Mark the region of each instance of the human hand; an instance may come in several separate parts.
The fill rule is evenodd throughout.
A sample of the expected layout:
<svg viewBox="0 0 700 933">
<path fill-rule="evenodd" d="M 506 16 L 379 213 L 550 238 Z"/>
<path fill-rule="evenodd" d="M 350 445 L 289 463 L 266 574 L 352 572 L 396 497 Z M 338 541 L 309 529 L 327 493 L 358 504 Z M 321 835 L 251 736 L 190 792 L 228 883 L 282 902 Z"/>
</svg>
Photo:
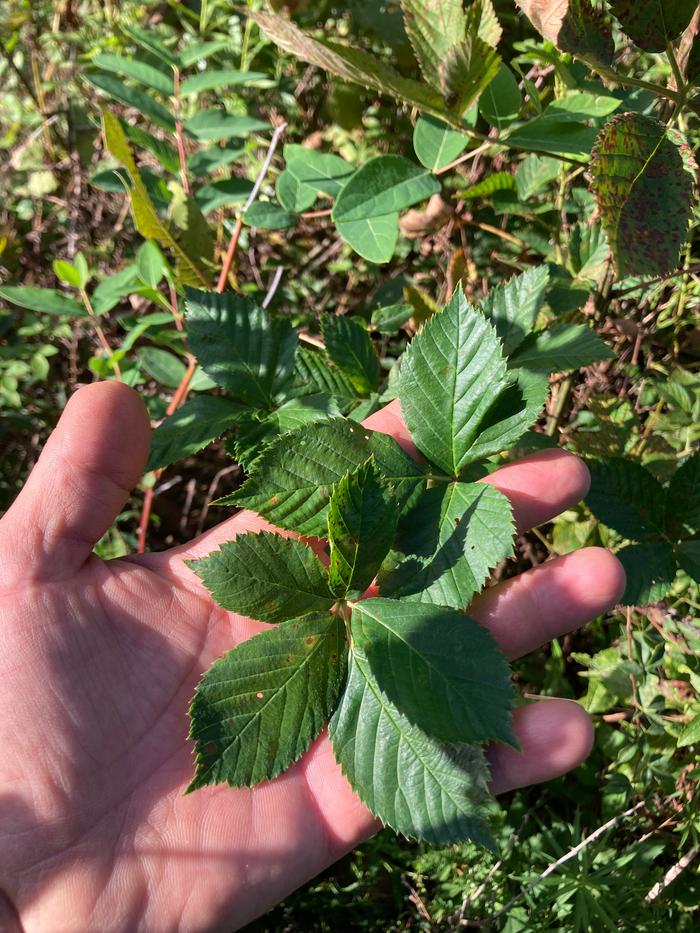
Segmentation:
<svg viewBox="0 0 700 933">
<path fill-rule="evenodd" d="M 138 396 L 120 383 L 97 383 L 74 394 L 21 494 L 0 523 L 0 888 L 0 929 L 32 931 L 115 931 L 230 930 L 256 917 L 371 834 L 377 824 L 342 776 L 324 732 L 301 760 L 275 780 L 247 790 L 213 786 L 182 796 L 194 767 L 185 714 L 198 679 L 215 658 L 265 627 L 217 607 L 183 559 L 202 556 L 241 532 L 271 527 L 252 513 L 240 513 L 189 544 L 166 552 L 103 562 L 91 550 L 118 513 L 144 468 L 151 438 L 146 412 Z M 590 548 L 553 560 L 484 592 L 469 612 L 491 630 L 509 657 L 517 657 L 576 627 L 615 604 L 625 585 L 619 562 L 604 549 Z M 523 752 L 499 744 L 489 750 L 495 792 L 554 778 L 579 764 L 591 750 L 592 728 L 585 710 L 571 701 L 549 700 L 518 708 L 513 719 Z M 562 450 L 541 452 L 497 471 L 487 479 L 510 497 L 520 530 L 549 520 L 585 495 L 589 478 L 581 461 Z M 408 445 L 410 439 L 394 405 L 364 422 Z"/>
</svg>

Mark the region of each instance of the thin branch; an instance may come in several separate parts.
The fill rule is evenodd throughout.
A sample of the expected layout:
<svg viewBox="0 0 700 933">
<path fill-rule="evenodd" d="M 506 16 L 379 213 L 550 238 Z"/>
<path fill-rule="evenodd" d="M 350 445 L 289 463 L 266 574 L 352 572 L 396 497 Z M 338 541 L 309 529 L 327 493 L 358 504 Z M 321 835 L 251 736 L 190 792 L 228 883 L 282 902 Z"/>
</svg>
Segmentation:
<svg viewBox="0 0 700 933">
<path fill-rule="evenodd" d="M 174 90 L 175 132 L 182 187 L 186 195 L 190 195 L 190 188 L 187 174 L 186 155 L 184 146 L 183 129 L 180 119 L 180 68 L 174 67 Z"/>
<path fill-rule="evenodd" d="M 666 873 L 663 879 L 652 887 L 645 897 L 645 903 L 650 904 L 659 897 L 662 893 L 692 862 L 700 852 L 700 846 L 696 846 L 691 849 L 673 866 Z"/>
</svg>

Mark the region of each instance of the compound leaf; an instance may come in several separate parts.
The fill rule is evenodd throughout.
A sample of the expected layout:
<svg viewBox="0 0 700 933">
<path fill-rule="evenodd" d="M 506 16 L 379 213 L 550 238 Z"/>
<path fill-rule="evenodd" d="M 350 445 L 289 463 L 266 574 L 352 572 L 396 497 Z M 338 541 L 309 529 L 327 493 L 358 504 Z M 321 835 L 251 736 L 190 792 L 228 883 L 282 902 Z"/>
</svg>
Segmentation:
<svg viewBox="0 0 700 933">
<path fill-rule="evenodd" d="M 218 504 L 233 504 L 252 509 L 279 527 L 296 531 L 301 534 L 323 536 L 326 532 L 326 516 L 332 489 L 348 472 L 356 469 L 369 458 L 368 444 L 369 432 L 342 419 L 313 422 L 275 439 L 251 468 L 250 476 L 240 490 L 221 500 Z"/>
<path fill-rule="evenodd" d="M 532 330 L 538 313 L 544 301 L 546 289 L 549 283 L 549 270 L 544 264 L 527 270 L 490 290 L 487 297 L 479 302 L 479 307 L 494 326 L 499 337 L 503 343 L 503 352 L 509 357 Z"/>
<path fill-rule="evenodd" d="M 492 635 L 476 621 L 452 609 L 378 598 L 358 602 L 352 609 L 352 641 L 363 653 L 380 688 L 410 721 L 435 738 L 455 743 L 464 742 L 471 744 L 492 740 L 501 741 L 519 747 L 510 722 L 514 694 L 508 663 Z"/>
<path fill-rule="evenodd" d="M 270 623 L 277 623 L 330 609 L 335 600 L 330 590 L 326 570 L 312 550 L 300 541 L 264 531 L 259 533 L 247 533 L 221 545 L 220 549 L 199 560 L 189 561 L 188 565 L 197 573 L 217 604 L 223 608 L 251 618 Z"/>
<path fill-rule="evenodd" d="M 482 587 L 492 569 L 502 560 L 512 556 L 514 527 L 511 507 L 508 498 L 492 486 L 482 483 L 453 483 L 446 486 L 428 488 L 400 527 L 396 548 L 407 557 L 381 584 L 382 593 L 418 602 L 429 603 L 464 610 Z"/>
<path fill-rule="evenodd" d="M 196 744 L 196 772 L 187 792 L 209 784 L 226 783 L 232 786 L 250 786 L 274 777 L 287 768 L 305 752 L 322 729 L 336 704 L 345 677 L 347 652 L 343 626 L 339 619 L 326 612 L 303 619 L 285 622 L 242 643 L 213 664 L 197 686 L 190 710 L 190 737 Z"/>
<path fill-rule="evenodd" d="M 512 367 L 521 367 L 535 372 L 550 373 L 572 370 L 598 362 L 615 358 L 614 353 L 593 329 L 584 324 L 577 325 L 565 324 L 549 328 L 539 333 L 530 335 L 510 358 L 509 363 Z"/>
<path fill-rule="evenodd" d="M 379 362 L 374 345 L 367 331 L 360 325 L 346 316 L 340 315 L 324 314 L 322 318 L 322 331 L 327 353 L 333 362 L 347 377 L 358 395 L 367 398 L 379 385 Z"/>
<path fill-rule="evenodd" d="M 329 731 L 334 752 L 343 772 L 360 798 L 383 823 L 406 836 L 446 844 L 469 839 L 493 849 L 493 843 L 486 821 L 493 807 L 487 785 L 490 774 L 482 750 L 469 745 L 451 746 L 431 737 L 408 720 L 380 689 L 363 652 L 355 644 L 350 656 L 347 685 L 339 705 L 330 722 Z"/>
<path fill-rule="evenodd" d="M 619 458 L 604 458 L 589 463 L 591 475 L 591 487 L 585 501 L 597 519 L 627 538 L 642 542 L 660 538 L 664 530 L 665 492 L 662 486 L 646 469 L 636 462 Z"/>
<path fill-rule="evenodd" d="M 649 117 L 636 113 L 625 113 L 613 117 L 599 133 L 591 162 L 592 186 L 619 276 L 638 275 L 664 275 L 676 267 L 681 247 L 686 238 L 693 206 L 694 160 L 680 133 Z"/>
<path fill-rule="evenodd" d="M 345 475 L 333 490 L 328 509 L 328 538 L 330 546 L 330 563 L 329 576 L 331 589 L 336 596 L 343 597 L 356 592 L 363 593 L 374 579 L 393 542 L 398 514 L 396 506 L 371 458 L 358 469 Z"/>
<path fill-rule="evenodd" d="M 217 383 L 237 398 L 256 407 L 271 408 L 278 393 L 285 387 L 293 372 L 297 335 L 288 320 L 272 317 L 264 310 L 240 295 L 230 292 L 222 294 L 186 288 L 186 296 L 188 340 L 204 371 Z"/>
<path fill-rule="evenodd" d="M 610 9 L 628 36 L 641 48 L 650 52 L 658 52 L 665 51 L 667 44 L 677 38 L 687 27 L 697 6 L 697 0 L 646 0 L 640 3 L 629 0 L 609 0 Z"/>
<path fill-rule="evenodd" d="M 208 395 L 202 395 L 189 400 L 169 417 L 165 418 L 152 434 L 150 455 L 146 469 L 149 471 L 163 468 L 178 460 L 191 455 L 200 450 L 219 437 L 233 424 L 246 414 L 248 408 L 230 400 Z"/>
</svg>

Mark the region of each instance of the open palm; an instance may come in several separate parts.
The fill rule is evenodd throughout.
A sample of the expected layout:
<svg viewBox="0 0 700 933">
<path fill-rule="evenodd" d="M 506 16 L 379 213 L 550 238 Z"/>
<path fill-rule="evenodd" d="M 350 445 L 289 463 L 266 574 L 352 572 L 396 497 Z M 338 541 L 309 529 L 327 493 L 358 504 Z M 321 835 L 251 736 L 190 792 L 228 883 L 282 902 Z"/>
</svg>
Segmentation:
<svg viewBox="0 0 700 933">
<path fill-rule="evenodd" d="M 102 383 L 80 390 L 70 401 L 27 485 L 0 524 L 0 929 L 34 931 L 232 930 L 264 911 L 371 833 L 377 825 L 340 773 L 325 735 L 285 775 L 252 789 L 207 788 L 185 797 L 182 792 L 194 768 L 185 715 L 195 684 L 212 660 L 264 627 L 216 607 L 182 558 L 201 556 L 241 531 L 270 527 L 250 513 L 241 513 L 187 546 L 162 553 L 102 562 L 90 551 L 118 512 L 144 467 L 149 444 L 149 425 L 138 396 L 120 384 Z M 490 629 L 513 658 L 580 624 L 614 604 L 624 587 L 621 566 L 605 550 L 588 549 L 550 562 L 483 593 L 469 611 Z M 591 746 L 591 724 L 580 706 L 560 699 L 522 707 L 514 717 L 523 752 L 500 746 L 490 749 L 495 791 L 553 778 L 581 762 Z M 579 460 L 561 451 L 548 451 L 504 468 L 489 479 L 511 498 L 520 529 L 548 520 L 585 494 L 588 474 Z M 365 423 L 410 444 L 397 410 L 391 406 Z"/>
</svg>

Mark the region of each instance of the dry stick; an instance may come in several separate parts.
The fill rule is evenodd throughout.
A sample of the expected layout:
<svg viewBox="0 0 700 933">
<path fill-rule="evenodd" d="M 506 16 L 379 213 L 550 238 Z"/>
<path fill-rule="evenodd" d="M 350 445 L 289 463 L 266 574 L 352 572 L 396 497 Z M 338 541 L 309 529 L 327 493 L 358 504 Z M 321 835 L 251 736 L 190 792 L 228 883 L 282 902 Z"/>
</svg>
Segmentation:
<svg viewBox="0 0 700 933">
<path fill-rule="evenodd" d="M 564 855 L 551 864 L 536 878 L 528 884 L 501 909 L 491 916 L 491 921 L 505 914 L 530 891 L 565 863 L 575 857 L 587 847 L 623 820 L 645 806 L 645 801 L 642 800 L 627 810 L 612 818 L 589 835 Z"/>
<path fill-rule="evenodd" d="M 255 199 L 269 168 L 274 152 L 287 124 L 282 122 L 275 130 L 271 139 L 267 153 L 250 194 L 237 220 L 217 284 L 216 292 L 220 293 L 224 291 L 235 255 L 243 224 L 243 216 Z M 170 417 L 185 400 L 197 365 L 196 357 L 189 353 L 187 369 L 170 402 L 166 411 L 166 417 Z M 154 495 L 154 487 L 149 487 L 145 493 L 138 531 L 137 553 L 141 554 L 145 552 L 147 534 Z M 163 470 L 156 470 L 155 481 L 159 478 Z"/>
<path fill-rule="evenodd" d="M 691 849 L 673 866 L 667 871 L 663 879 L 652 887 L 644 899 L 647 904 L 652 903 L 692 862 L 700 852 L 700 846 L 696 846 Z"/>
</svg>

